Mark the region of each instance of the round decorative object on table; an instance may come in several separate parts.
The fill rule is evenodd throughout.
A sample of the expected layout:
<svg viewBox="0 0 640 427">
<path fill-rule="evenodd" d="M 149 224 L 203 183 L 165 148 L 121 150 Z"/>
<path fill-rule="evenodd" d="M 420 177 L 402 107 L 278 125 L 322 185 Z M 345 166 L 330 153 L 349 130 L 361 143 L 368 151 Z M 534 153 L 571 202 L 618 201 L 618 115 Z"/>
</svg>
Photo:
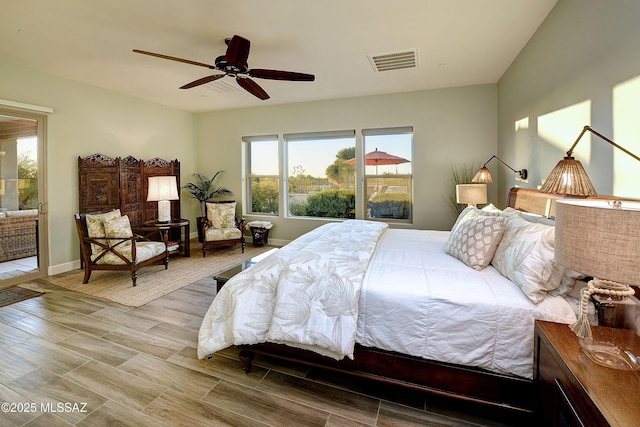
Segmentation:
<svg viewBox="0 0 640 427">
<path fill-rule="evenodd" d="M 267 244 L 269 231 L 273 226 L 272 222 L 264 221 L 253 221 L 246 224 L 249 226 L 253 239 L 253 246 L 263 246 Z"/>
</svg>

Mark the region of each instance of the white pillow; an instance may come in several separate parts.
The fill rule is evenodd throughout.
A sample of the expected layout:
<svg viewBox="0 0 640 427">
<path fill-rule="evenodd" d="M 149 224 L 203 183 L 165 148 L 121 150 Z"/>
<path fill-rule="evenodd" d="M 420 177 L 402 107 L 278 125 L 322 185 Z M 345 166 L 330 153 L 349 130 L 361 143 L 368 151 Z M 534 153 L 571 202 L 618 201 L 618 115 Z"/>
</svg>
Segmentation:
<svg viewBox="0 0 640 427">
<path fill-rule="evenodd" d="M 571 292 L 577 280 L 583 279 L 585 275 L 572 270 L 554 262 L 554 266 L 546 287 L 554 290 L 549 292 L 550 294 L 564 296 Z M 542 215 L 517 210 L 508 207 L 500 214 L 512 218 L 516 215 L 529 222 L 542 224 L 554 227 L 555 234 L 555 220 Z M 554 239 L 552 246 L 556 243 Z"/>
<path fill-rule="evenodd" d="M 479 210 L 487 212 L 499 213 L 502 212 L 501 210 L 496 207 L 491 203 L 489 203 L 481 209 Z"/>
<path fill-rule="evenodd" d="M 515 209 L 509 207 L 504 210 L 505 213 L 512 213 L 520 215 L 523 218 L 530 222 L 539 223 L 547 225 L 555 226 L 555 220 L 542 215 L 523 211 L 519 211 Z"/>
<path fill-rule="evenodd" d="M 482 270 L 490 263 L 496 249 L 501 239 L 507 219 L 496 215 L 489 215 L 471 211 L 466 214 L 457 224 L 455 228 L 450 234 L 447 245 L 447 253 L 457 258 L 469 266 L 477 270 Z"/>
<path fill-rule="evenodd" d="M 555 228 L 549 225 L 530 222 L 519 216 L 510 218 L 505 228 L 501 241 L 496 250 L 491 264 L 503 275 L 519 286 L 528 298 L 535 303 L 541 302 L 548 293 L 558 288 L 565 272 L 565 268 L 555 263 L 554 258 Z"/>
</svg>

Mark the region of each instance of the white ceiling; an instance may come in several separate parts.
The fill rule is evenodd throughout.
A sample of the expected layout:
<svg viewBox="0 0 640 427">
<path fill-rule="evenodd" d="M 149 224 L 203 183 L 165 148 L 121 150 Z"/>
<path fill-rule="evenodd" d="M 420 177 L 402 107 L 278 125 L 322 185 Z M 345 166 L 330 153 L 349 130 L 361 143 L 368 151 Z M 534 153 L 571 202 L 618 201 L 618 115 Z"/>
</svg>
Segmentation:
<svg viewBox="0 0 640 427">
<path fill-rule="evenodd" d="M 530 38 L 558 0 L 54 0 L 0 0 L 0 61 L 12 63 L 189 111 L 205 111 L 481 84 L 496 83 Z M 224 38 L 239 34 L 252 42 L 248 67 L 274 69 L 315 74 L 315 82 L 289 82 L 255 79 L 271 96 L 270 100 L 261 101 L 238 87 L 233 77 L 226 77 L 213 84 L 185 90 L 177 89 L 182 85 L 215 72 L 202 67 L 133 53 L 132 49 L 146 50 L 209 64 L 226 50 Z M 375 72 L 367 56 L 409 49 L 418 50 L 418 68 Z M 230 89 L 219 93 L 217 86 Z"/>
</svg>

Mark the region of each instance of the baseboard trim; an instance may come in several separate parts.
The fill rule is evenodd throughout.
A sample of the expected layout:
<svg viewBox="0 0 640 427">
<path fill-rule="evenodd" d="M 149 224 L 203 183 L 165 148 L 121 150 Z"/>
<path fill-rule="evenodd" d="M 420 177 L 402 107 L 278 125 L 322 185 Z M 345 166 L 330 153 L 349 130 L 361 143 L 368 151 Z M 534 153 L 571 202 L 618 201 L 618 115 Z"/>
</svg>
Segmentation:
<svg viewBox="0 0 640 427">
<path fill-rule="evenodd" d="M 80 268 L 80 260 L 77 260 L 69 262 L 48 267 L 47 274 L 49 276 L 51 276 Z"/>
</svg>

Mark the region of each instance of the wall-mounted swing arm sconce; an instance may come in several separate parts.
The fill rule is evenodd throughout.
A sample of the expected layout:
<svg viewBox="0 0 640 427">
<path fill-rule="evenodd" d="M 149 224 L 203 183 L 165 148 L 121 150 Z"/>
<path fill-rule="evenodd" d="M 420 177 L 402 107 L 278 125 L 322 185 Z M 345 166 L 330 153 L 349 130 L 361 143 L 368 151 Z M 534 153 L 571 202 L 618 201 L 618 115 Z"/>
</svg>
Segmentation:
<svg viewBox="0 0 640 427">
<path fill-rule="evenodd" d="M 549 175 L 540 189 L 540 192 L 566 195 L 583 196 L 598 196 L 582 164 L 572 156 L 573 151 L 580 140 L 587 131 L 591 132 L 615 147 L 621 150 L 640 162 L 640 157 L 632 153 L 596 131 L 589 126 L 585 126 L 578 137 L 568 151 L 566 157 L 559 161 Z"/>
<path fill-rule="evenodd" d="M 527 179 L 528 173 L 527 169 L 516 170 L 495 155 L 493 155 L 490 159 L 486 161 L 472 179 L 472 183 L 480 183 L 491 184 L 493 183 L 493 179 L 490 172 L 486 166 L 492 159 L 496 159 L 515 173 L 519 175 L 520 179 L 525 180 Z"/>
</svg>

